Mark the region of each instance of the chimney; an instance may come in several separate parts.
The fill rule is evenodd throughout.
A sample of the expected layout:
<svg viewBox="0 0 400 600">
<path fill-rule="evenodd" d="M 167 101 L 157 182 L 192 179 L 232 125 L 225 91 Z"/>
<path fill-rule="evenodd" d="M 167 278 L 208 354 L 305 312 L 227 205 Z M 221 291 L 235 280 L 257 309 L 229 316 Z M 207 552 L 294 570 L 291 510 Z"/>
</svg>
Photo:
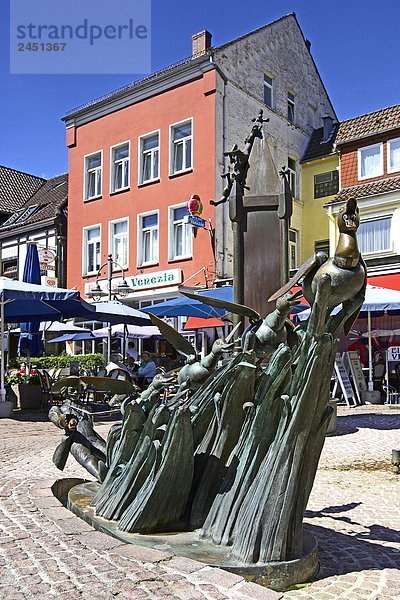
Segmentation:
<svg viewBox="0 0 400 600">
<path fill-rule="evenodd" d="M 321 142 L 323 143 L 328 141 L 332 133 L 333 123 L 334 125 L 334 120 L 331 116 L 327 115 L 323 117 L 322 116 L 323 126 L 323 136 Z"/>
<path fill-rule="evenodd" d="M 206 30 L 193 34 L 192 39 L 192 56 L 200 55 L 205 53 L 211 46 L 211 38 L 212 36 L 210 32 Z"/>
</svg>

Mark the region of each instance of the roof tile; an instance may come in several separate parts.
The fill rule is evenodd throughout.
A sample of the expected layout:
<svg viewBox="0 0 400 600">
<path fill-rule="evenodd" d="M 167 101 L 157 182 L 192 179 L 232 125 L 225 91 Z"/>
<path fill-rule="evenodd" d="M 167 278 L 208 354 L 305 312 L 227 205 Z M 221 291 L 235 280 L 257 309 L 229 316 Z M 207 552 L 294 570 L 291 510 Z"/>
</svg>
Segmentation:
<svg viewBox="0 0 400 600">
<path fill-rule="evenodd" d="M 19 228 L 19 227 L 41 222 L 56 217 L 58 211 L 66 204 L 68 193 L 68 174 L 66 173 L 52 178 L 47 181 L 43 180 L 42 186 L 30 197 L 17 208 L 20 209 L 38 205 L 38 209 L 34 212 L 22 223 L 18 221 L 10 225 L 0 227 L 0 234 Z"/>
<path fill-rule="evenodd" d="M 21 208 L 26 202 L 46 181 L 45 179 L 20 171 L 10 168 L 4 166 L 0 166 L 0 212 L 7 213 L 11 213 Z"/>
<path fill-rule="evenodd" d="M 334 204 L 345 201 L 351 198 L 359 199 L 376 195 L 392 191 L 400 190 L 400 177 L 390 177 L 392 178 L 383 179 L 369 183 L 365 183 L 354 186 L 343 188 L 329 204 Z"/>
<path fill-rule="evenodd" d="M 400 127 L 400 104 L 382 109 L 341 122 L 339 128 L 336 138 L 336 144 L 341 144 L 362 138 L 392 130 Z"/>
</svg>

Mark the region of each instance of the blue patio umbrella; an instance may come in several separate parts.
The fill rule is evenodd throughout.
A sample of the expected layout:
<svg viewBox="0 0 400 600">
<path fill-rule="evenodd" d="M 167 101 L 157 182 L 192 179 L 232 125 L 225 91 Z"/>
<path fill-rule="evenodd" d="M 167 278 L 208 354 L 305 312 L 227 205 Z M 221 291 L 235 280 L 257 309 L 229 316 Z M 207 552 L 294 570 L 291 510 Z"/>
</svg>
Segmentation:
<svg viewBox="0 0 400 600">
<path fill-rule="evenodd" d="M 189 316 L 206 318 L 223 316 L 227 311 L 223 309 L 207 305 L 196 299 L 187 298 L 185 295 L 181 297 L 152 305 L 141 310 L 159 316 L 171 317 L 176 316 Z M 221 287 L 203 291 L 198 294 L 231 302 L 233 301 L 233 286 L 223 286 Z"/>
<path fill-rule="evenodd" d="M 189 298 L 185 296 L 155 304 L 146 308 L 140 309 L 144 312 L 150 313 L 162 317 L 170 317 L 181 316 L 207 318 L 219 318 L 225 314 L 227 310 L 215 307 L 202 303 L 200 299 Z M 205 290 L 198 293 L 199 296 L 211 297 L 228 302 L 233 302 L 233 286 L 227 285 L 222 287 Z M 308 305 L 297 305 L 292 309 L 291 314 L 294 314 L 308 308 Z"/>
<path fill-rule="evenodd" d="M 26 356 L 29 362 L 31 357 L 42 356 L 44 347 L 40 330 L 40 324 L 34 321 L 32 322 L 22 322 L 20 325 L 20 334 L 18 346 L 18 352 L 20 356 Z M 41 284 L 41 279 L 40 266 L 37 245 L 33 243 L 27 243 L 27 252 L 25 260 L 23 275 L 23 282 L 34 284 Z"/>
</svg>

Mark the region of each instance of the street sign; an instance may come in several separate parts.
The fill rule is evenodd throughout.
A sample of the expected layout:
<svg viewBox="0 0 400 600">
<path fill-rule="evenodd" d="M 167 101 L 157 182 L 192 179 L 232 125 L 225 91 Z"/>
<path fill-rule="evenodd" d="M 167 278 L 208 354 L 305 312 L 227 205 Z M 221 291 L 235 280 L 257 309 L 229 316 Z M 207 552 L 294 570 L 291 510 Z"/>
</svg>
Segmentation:
<svg viewBox="0 0 400 600">
<path fill-rule="evenodd" d="M 185 223 L 197 228 L 205 228 L 206 224 L 206 221 L 202 218 L 198 216 L 192 215 L 185 215 L 184 219 Z"/>
</svg>

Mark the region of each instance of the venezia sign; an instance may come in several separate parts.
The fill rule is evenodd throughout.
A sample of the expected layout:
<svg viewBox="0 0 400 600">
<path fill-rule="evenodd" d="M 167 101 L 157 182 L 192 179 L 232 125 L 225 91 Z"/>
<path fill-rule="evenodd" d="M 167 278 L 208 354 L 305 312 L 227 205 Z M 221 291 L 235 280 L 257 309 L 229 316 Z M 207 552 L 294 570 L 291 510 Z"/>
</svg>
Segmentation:
<svg viewBox="0 0 400 600">
<path fill-rule="evenodd" d="M 168 270 L 146 273 L 129 278 L 129 282 L 134 291 L 158 287 L 171 286 L 182 284 L 183 274 L 181 269 L 172 269 Z"/>
</svg>

